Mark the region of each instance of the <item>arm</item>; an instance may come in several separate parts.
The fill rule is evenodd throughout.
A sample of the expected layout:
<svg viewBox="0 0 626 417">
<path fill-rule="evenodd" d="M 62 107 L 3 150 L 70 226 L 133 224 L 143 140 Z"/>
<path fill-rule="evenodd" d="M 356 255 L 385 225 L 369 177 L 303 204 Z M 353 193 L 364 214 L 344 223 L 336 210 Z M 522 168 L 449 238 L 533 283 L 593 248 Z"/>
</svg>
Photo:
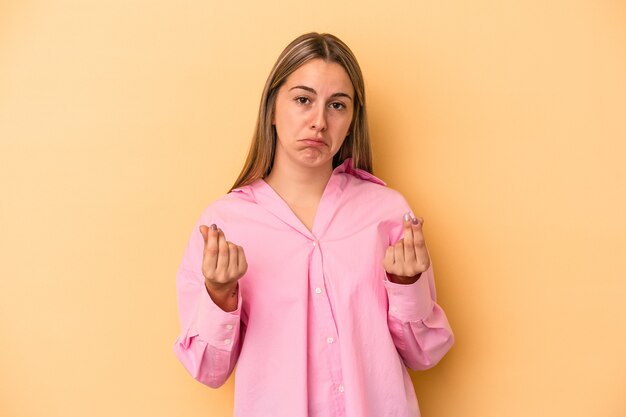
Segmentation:
<svg viewBox="0 0 626 417">
<path fill-rule="evenodd" d="M 401 284 L 385 281 L 389 301 L 388 324 L 393 341 L 405 364 L 410 368 L 416 370 L 427 369 L 437 364 L 454 343 L 454 336 L 444 312 L 436 302 L 432 267 L 428 268 L 414 284 Z"/>
<path fill-rule="evenodd" d="M 219 245 L 226 246 L 226 254 L 230 247 L 223 236 L 223 232 L 213 229 L 210 233 L 204 225 L 201 231 L 192 234 L 177 275 L 177 291 L 181 329 L 181 333 L 174 346 L 175 354 L 190 374 L 199 381 L 213 388 L 219 387 L 227 380 L 235 365 L 240 351 L 244 333 L 241 322 L 241 295 L 235 290 L 236 303 L 230 302 L 227 309 L 222 300 L 218 300 L 214 290 L 210 296 L 208 288 L 212 288 L 217 284 L 213 281 L 209 283 L 205 275 L 211 275 L 206 267 L 209 252 L 222 255 Z M 219 271 L 219 264 L 217 260 L 213 263 L 213 272 Z M 224 311 L 223 308 L 234 311 Z"/>
<path fill-rule="evenodd" d="M 397 349 L 407 366 L 412 369 L 426 369 L 436 365 L 454 343 L 454 337 L 444 312 L 436 302 L 436 294 L 432 269 L 422 230 L 423 220 L 412 218 L 407 212 L 403 224 L 403 238 L 387 249 L 384 264 L 389 280 L 384 282 L 388 295 L 389 303 L 388 324 L 392 338 Z"/>
</svg>

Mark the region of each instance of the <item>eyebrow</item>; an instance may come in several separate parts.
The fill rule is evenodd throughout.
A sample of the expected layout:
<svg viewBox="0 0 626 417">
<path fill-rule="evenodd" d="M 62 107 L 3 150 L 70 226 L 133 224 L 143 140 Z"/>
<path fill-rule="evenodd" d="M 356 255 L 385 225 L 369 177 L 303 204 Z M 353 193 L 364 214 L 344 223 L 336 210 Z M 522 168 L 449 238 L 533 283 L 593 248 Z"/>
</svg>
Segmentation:
<svg viewBox="0 0 626 417">
<path fill-rule="evenodd" d="M 289 91 L 293 90 L 294 89 L 301 89 L 309 92 L 313 94 L 317 95 L 317 92 L 313 88 L 306 86 L 302 85 L 298 85 L 289 89 Z M 340 97 L 344 97 L 350 99 L 352 102 L 352 98 L 349 94 L 342 92 L 338 92 L 331 95 L 331 98 Z"/>
</svg>

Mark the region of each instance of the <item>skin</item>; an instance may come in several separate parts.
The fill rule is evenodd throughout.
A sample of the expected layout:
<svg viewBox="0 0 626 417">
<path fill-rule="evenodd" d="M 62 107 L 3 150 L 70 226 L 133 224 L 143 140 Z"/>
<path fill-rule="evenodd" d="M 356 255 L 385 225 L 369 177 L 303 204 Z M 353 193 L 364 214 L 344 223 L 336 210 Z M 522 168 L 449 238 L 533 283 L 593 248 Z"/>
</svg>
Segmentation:
<svg viewBox="0 0 626 417">
<path fill-rule="evenodd" d="M 422 218 L 412 218 L 411 218 L 408 212 L 404 217 L 403 222 L 403 238 L 393 245 L 388 247 L 384 258 L 383 265 L 386 271 L 390 281 L 401 284 L 411 284 L 416 282 L 420 277 L 422 272 L 426 271 L 430 266 L 430 259 L 426 245 L 422 228 L 424 222 Z"/>
<path fill-rule="evenodd" d="M 288 77 L 278 91 L 273 118 L 277 134 L 276 153 L 271 173 L 264 179 L 289 206 L 306 227 L 312 229 L 316 211 L 327 183 L 333 171 L 332 160 L 348 135 L 353 115 L 354 89 L 346 71 L 337 63 L 314 59 L 301 66 Z M 200 225 L 200 232 L 204 240 L 204 247 L 202 271 L 207 291 L 215 303 L 225 311 L 236 311 L 238 282 L 247 270 L 244 249 L 227 240 L 223 232 L 215 225 Z M 430 262 L 422 230 L 423 219 L 413 219 L 407 214 L 403 221 L 404 233 L 402 239 L 387 249 L 383 264 L 390 281 L 401 284 L 413 284 L 429 266 Z"/>
<path fill-rule="evenodd" d="M 202 268 L 202 272 L 205 278 L 205 286 L 212 300 L 224 311 L 233 311 L 237 309 L 237 281 L 244 275 L 247 270 L 247 264 L 243 248 L 227 241 L 223 231 L 213 224 L 209 228 L 205 225 L 200 225 L 200 232 L 204 240 L 204 246 Z"/>
<path fill-rule="evenodd" d="M 303 65 L 291 74 L 278 91 L 273 119 L 277 134 L 276 152 L 272 172 L 264 179 L 288 205 L 305 226 L 311 230 L 319 202 L 333 169 L 332 162 L 333 157 L 339 150 L 349 132 L 353 114 L 354 89 L 346 71 L 337 63 L 314 59 Z"/>
<path fill-rule="evenodd" d="M 353 103 L 354 89 L 346 71 L 337 63 L 315 59 L 303 65 L 290 75 L 278 92 L 273 119 L 277 134 L 276 154 L 272 171 L 266 179 L 268 183 L 287 172 L 295 171 L 308 176 L 324 174 L 327 180 L 332 172 L 332 158 L 337 153 L 348 134 L 353 115 Z"/>
</svg>

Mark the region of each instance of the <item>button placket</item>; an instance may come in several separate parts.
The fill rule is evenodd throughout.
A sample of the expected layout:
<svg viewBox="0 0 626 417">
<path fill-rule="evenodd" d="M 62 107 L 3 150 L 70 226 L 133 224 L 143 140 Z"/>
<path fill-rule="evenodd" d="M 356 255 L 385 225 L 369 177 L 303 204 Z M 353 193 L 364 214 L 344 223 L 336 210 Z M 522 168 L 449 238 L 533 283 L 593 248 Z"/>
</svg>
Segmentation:
<svg viewBox="0 0 626 417">
<path fill-rule="evenodd" d="M 324 362 L 324 366 L 328 373 L 327 376 L 332 384 L 336 399 L 339 409 L 343 408 L 342 390 L 338 390 L 343 379 L 338 336 L 337 331 L 337 326 L 334 320 L 331 304 L 331 297 L 327 290 L 332 288 L 327 281 L 324 268 L 324 259 L 321 242 L 315 239 L 311 239 L 311 254 L 309 268 L 309 291 L 311 291 L 311 301 L 316 313 L 316 316 L 319 321 L 319 325 L 314 327 L 315 331 L 313 335 L 317 347 L 325 346 L 320 357 L 320 363 Z"/>
</svg>

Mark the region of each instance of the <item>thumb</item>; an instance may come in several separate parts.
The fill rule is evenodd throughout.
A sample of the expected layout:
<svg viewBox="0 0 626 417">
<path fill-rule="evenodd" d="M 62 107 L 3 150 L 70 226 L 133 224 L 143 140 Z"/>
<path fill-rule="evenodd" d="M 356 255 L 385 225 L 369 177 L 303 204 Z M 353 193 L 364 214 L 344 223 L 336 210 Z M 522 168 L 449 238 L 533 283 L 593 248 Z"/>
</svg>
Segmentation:
<svg viewBox="0 0 626 417">
<path fill-rule="evenodd" d="M 200 225 L 199 228 L 199 230 L 203 238 L 205 246 L 207 244 L 208 236 L 208 227 L 205 225 Z"/>
</svg>

